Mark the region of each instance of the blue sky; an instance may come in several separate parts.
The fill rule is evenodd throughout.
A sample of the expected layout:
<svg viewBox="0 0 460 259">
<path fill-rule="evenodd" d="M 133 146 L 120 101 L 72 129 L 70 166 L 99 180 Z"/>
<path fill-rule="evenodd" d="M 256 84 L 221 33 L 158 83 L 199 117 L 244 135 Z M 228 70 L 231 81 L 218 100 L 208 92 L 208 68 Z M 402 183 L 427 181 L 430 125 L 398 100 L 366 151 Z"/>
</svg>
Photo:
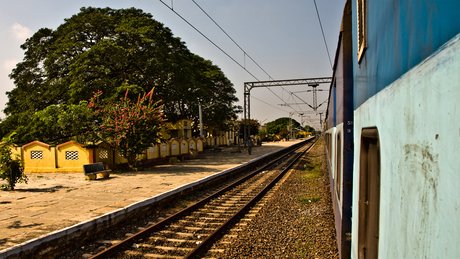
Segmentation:
<svg viewBox="0 0 460 259">
<path fill-rule="evenodd" d="M 44 27 L 55 29 L 66 19 L 79 12 L 80 8 L 89 6 L 96 7 L 126 8 L 135 7 L 152 14 L 154 18 L 171 29 L 175 36 L 181 38 L 192 52 L 197 54 L 219 66 L 233 84 L 242 105 L 245 82 L 270 80 L 268 75 L 255 64 L 190 0 L 162 0 L 187 20 L 249 71 L 255 78 L 248 73 L 208 41 L 158 0 L 65 1 L 57 0 L 28 1 L 24 0 L 7 1 L 3 0 L 0 12 L 0 96 L 0 110 L 4 110 L 7 100 L 6 92 L 14 89 L 14 84 L 8 77 L 15 65 L 23 59 L 23 52 L 19 46 L 39 29 Z M 316 12 L 314 0 L 195 0 L 238 44 L 254 60 L 275 80 L 321 77 L 331 76 L 332 72 Z M 251 117 L 265 123 L 281 117 L 289 117 L 290 113 L 295 120 L 302 121 L 297 113 L 312 111 L 307 105 L 293 105 L 294 109 L 279 105 L 285 103 L 301 103 L 289 92 L 293 92 L 309 104 L 313 103 L 311 94 L 295 92 L 306 90 L 308 86 L 287 86 L 283 88 L 277 87 L 270 88 L 275 94 L 264 88 L 252 89 L 251 95 Z M 331 59 L 334 58 L 345 0 L 317 0 L 316 4 L 319 11 Z M 319 124 L 319 116 L 311 114 L 304 124 Z M 318 104 L 327 99 L 327 93 L 318 93 Z M 321 88 L 327 89 L 329 85 L 322 85 Z"/>
</svg>

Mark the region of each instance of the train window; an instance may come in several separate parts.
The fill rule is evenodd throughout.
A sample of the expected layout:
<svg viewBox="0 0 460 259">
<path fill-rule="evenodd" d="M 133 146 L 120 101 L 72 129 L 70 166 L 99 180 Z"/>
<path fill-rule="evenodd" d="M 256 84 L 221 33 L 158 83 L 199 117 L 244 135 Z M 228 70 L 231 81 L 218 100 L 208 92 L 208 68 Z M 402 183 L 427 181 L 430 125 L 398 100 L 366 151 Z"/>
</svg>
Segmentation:
<svg viewBox="0 0 460 259">
<path fill-rule="evenodd" d="M 342 157 L 341 146 L 342 148 L 341 135 L 339 131 L 337 135 L 336 145 L 337 149 L 336 147 L 336 170 L 335 187 L 338 200 L 340 200 L 341 187 L 341 183 L 342 169 L 341 171 L 342 165 Z"/>
<path fill-rule="evenodd" d="M 331 139 L 331 134 L 328 134 L 327 138 L 328 140 L 328 154 L 330 162 L 332 158 L 331 152 L 331 148 L 332 144 Z"/>
<path fill-rule="evenodd" d="M 358 41 L 358 62 L 361 62 L 364 52 L 367 47 L 367 0 L 357 0 L 357 13 Z"/>
<path fill-rule="evenodd" d="M 359 219 L 358 228 L 358 259 L 378 258 L 379 224 L 380 196 L 380 160 L 379 139 L 378 130 L 374 128 L 362 130 L 361 141 L 359 179 L 359 210 L 358 215 Z"/>
</svg>

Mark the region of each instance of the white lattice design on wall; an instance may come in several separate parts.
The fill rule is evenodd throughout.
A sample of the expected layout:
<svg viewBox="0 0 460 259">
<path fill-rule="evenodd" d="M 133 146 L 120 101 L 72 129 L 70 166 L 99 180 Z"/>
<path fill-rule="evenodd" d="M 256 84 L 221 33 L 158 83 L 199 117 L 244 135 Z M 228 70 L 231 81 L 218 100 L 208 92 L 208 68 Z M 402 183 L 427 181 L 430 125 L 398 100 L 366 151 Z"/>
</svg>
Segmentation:
<svg viewBox="0 0 460 259">
<path fill-rule="evenodd" d="M 162 145 L 162 152 L 166 152 L 167 150 L 167 146 L 166 145 Z"/>
<path fill-rule="evenodd" d="M 99 153 L 99 158 L 102 159 L 108 159 L 108 150 L 100 150 Z"/>
<path fill-rule="evenodd" d="M 79 156 L 78 151 L 66 151 L 65 154 L 65 159 L 68 160 L 78 160 L 79 158 Z"/>
<path fill-rule="evenodd" d="M 30 152 L 31 156 L 31 159 L 43 159 L 43 152 L 41 151 L 32 151 Z"/>
<path fill-rule="evenodd" d="M 192 141 L 190 144 L 190 148 L 193 149 L 194 149 L 194 143 Z"/>
<path fill-rule="evenodd" d="M 182 149 L 185 149 L 186 148 L 186 144 L 184 143 L 182 143 Z"/>
</svg>

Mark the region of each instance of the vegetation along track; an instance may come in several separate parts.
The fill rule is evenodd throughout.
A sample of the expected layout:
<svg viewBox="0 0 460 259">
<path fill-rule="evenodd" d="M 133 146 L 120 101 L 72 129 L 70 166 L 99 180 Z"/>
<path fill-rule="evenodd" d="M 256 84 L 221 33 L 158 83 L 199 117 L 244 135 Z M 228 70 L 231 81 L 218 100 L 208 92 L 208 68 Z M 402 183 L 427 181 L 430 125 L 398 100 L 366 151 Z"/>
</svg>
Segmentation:
<svg viewBox="0 0 460 259">
<path fill-rule="evenodd" d="M 148 228 L 140 227 L 138 233 L 122 241 L 104 241 L 116 244 L 92 257 L 93 259 L 106 258 L 197 258 L 207 251 L 206 258 L 218 258 L 222 250 L 218 248 L 219 243 L 227 243 L 238 236 L 228 231 L 239 220 L 243 220 L 231 231 L 238 231 L 238 225 L 245 225 L 244 220 L 248 220 L 259 210 L 261 205 L 255 205 L 283 176 L 290 168 L 314 143 L 313 139 L 299 148 L 292 151 L 262 167 L 232 184 L 187 208 L 156 223 L 149 223 Z"/>
</svg>

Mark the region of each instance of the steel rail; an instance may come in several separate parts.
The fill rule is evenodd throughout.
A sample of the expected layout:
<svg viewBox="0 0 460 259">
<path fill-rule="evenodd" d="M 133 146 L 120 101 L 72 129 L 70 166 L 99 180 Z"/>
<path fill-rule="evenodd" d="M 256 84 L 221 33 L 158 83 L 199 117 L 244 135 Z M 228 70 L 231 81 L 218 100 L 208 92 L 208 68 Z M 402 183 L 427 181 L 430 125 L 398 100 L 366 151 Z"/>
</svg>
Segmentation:
<svg viewBox="0 0 460 259">
<path fill-rule="evenodd" d="M 239 219 L 250 210 L 250 208 L 262 198 L 267 192 L 271 190 L 276 183 L 285 175 L 298 160 L 302 156 L 309 150 L 311 149 L 316 142 L 316 140 L 311 146 L 304 151 L 298 154 L 285 168 L 282 172 L 263 189 L 253 198 L 244 206 L 237 212 L 228 220 L 219 227 L 216 231 L 211 234 L 205 239 L 193 250 L 183 258 L 188 259 L 195 258 L 204 251 L 207 247 L 215 242 L 221 235 L 226 229 L 235 223 L 235 221 Z"/>
<path fill-rule="evenodd" d="M 89 259 L 103 259 L 112 256 L 130 246 L 139 240 L 144 238 L 157 231 L 163 229 L 179 219 L 203 206 L 209 202 L 217 197 L 243 183 L 254 176 L 272 166 L 276 163 L 285 158 L 289 156 L 296 151 L 312 140 L 313 138 L 301 142 L 298 144 L 291 150 L 287 153 L 272 161 L 268 164 L 258 169 L 244 177 L 218 191 L 215 193 L 186 208 L 155 224 L 112 246 L 105 250 L 104 250 Z"/>
</svg>

